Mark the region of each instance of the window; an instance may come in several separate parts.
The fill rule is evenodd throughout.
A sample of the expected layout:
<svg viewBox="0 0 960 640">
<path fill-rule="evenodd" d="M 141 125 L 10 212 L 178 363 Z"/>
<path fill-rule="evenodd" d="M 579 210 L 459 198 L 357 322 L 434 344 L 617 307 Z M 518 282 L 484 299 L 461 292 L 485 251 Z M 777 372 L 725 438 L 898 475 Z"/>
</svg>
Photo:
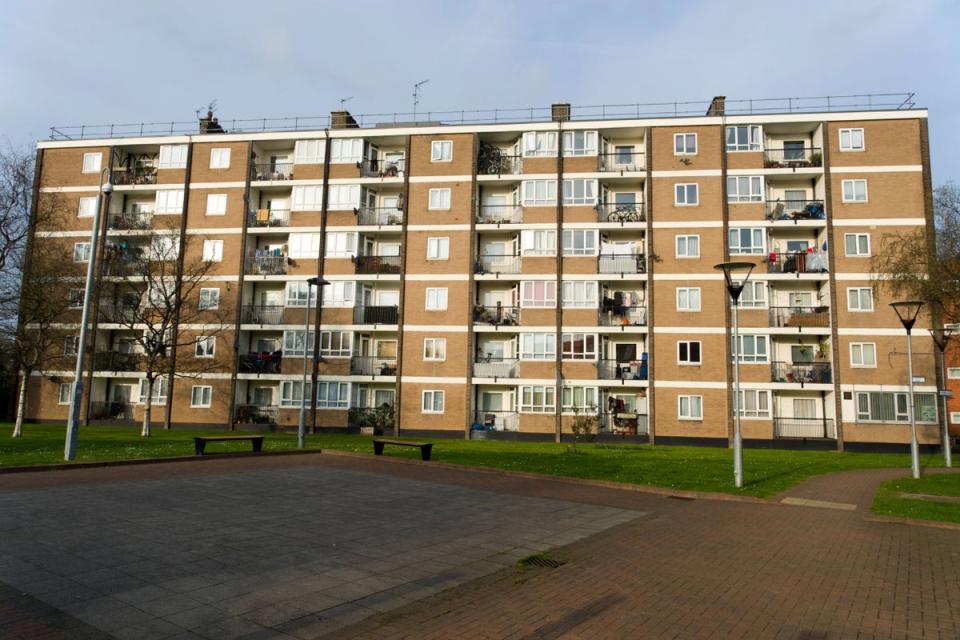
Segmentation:
<svg viewBox="0 0 960 640">
<path fill-rule="evenodd" d="M 204 240 L 203 242 L 202 257 L 202 261 L 219 262 L 223 259 L 223 240 Z"/>
<path fill-rule="evenodd" d="M 294 158 L 294 162 L 298 164 L 311 164 L 324 163 L 325 143 L 323 140 L 297 140 L 295 144 Z"/>
<path fill-rule="evenodd" d="M 72 309 L 79 309 L 83 306 L 85 290 L 83 289 L 70 289 L 68 295 L 68 307 Z"/>
<path fill-rule="evenodd" d="M 521 256 L 556 256 L 556 230 L 525 230 L 521 232 Z"/>
<path fill-rule="evenodd" d="M 598 308 L 598 287 L 596 282 L 584 281 L 566 281 L 562 283 L 562 306 L 568 308 Z"/>
<path fill-rule="evenodd" d="M 210 163 L 210 169 L 229 169 L 231 152 L 230 148 L 211 148 Z"/>
<path fill-rule="evenodd" d="M 89 197 L 80 197 L 78 207 L 78 217 L 90 217 L 94 215 L 96 210 L 96 203 L 97 199 L 94 195 Z"/>
<path fill-rule="evenodd" d="M 741 417 L 746 418 L 770 418 L 770 391 L 758 390 L 748 389 L 750 390 L 741 390 L 738 406 Z"/>
<path fill-rule="evenodd" d="M 870 252 L 869 233 L 844 233 L 845 253 L 847 257 L 870 257 Z"/>
<path fill-rule="evenodd" d="M 72 383 L 62 383 L 59 385 L 58 404 L 64 405 L 69 403 L 70 405 L 72 393 Z"/>
<path fill-rule="evenodd" d="M 556 411 L 555 402 L 555 389 L 553 386 L 541 385 L 520 386 L 520 411 L 530 413 L 552 413 Z"/>
<path fill-rule="evenodd" d="M 75 243 L 73 251 L 73 261 L 79 263 L 84 263 L 89 262 L 91 253 L 91 243 L 87 242 L 83 242 L 79 243 Z"/>
<path fill-rule="evenodd" d="M 674 136 L 674 155 L 693 155 L 697 154 L 697 133 L 676 133 Z"/>
<path fill-rule="evenodd" d="M 179 254 L 179 238 L 172 235 L 162 235 L 158 236 L 154 236 L 151 241 L 150 253 L 151 259 L 165 261 L 175 259 Z"/>
<path fill-rule="evenodd" d="M 590 256 L 597 255 L 597 231 L 586 229 L 570 229 L 562 231 L 563 256 Z"/>
<path fill-rule="evenodd" d="M 873 305 L 872 288 L 868 287 L 847 288 L 848 307 L 848 311 L 865 312 L 873 311 Z"/>
<path fill-rule="evenodd" d="M 226 212 L 227 194 L 208 194 L 207 198 L 206 215 L 225 215 Z"/>
<path fill-rule="evenodd" d="M 529 180 L 522 183 L 522 190 L 523 194 L 522 201 L 522 206 L 548 206 L 556 204 L 557 190 L 557 180 Z"/>
<path fill-rule="evenodd" d="M 309 291 L 311 306 L 316 306 L 316 302 L 317 288 L 304 281 L 295 281 L 286 283 L 285 306 L 290 307 L 305 307 L 307 304 L 307 296 Z"/>
<path fill-rule="evenodd" d="M 349 407 L 349 398 L 350 384 L 347 382 L 317 382 L 317 407 L 325 409 L 340 409 Z"/>
<path fill-rule="evenodd" d="M 292 258 L 317 258 L 320 254 L 321 233 L 290 233 L 288 237 L 288 255 Z M 355 238 L 355 234 L 347 234 Z"/>
<path fill-rule="evenodd" d="M 427 260 L 445 260 L 449 259 L 449 237 L 430 237 L 427 241 Z"/>
<path fill-rule="evenodd" d="M 166 404 L 168 392 L 168 381 L 164 378 L 156 378 L 153 382 L 151 405 L 162 405 Z M 145 404 L 147 397 L 148 380 L 141 378 L 139 390 L 139 401 Z"/>
<path fill-rule="evenodd" d="M 698 183 L 679 183 L 675 185 L 675 206 L 694 206 L 698 205 Z"/>
<path fill-rule="evenodd" d="M 352 332 L 348 331 L 320 331 L 320 355 L 323 357 L 337 358 L 350 357 L 352 353 Z"/>
<path fill-rule="evenodd" d="M 865 368 L 876 368 L 876 348 L 875 343 L 851 343 L 850 348 L 850 359 L 852 367 Z"/>
<path fill-rule="evenodd" d="M 841 128 L 839 131 L 840 151 L 862 151 L 865 149 L 864 138 L 864 128 Z"/>
<path fill-rule="evenodd" d="M 597 201 L 597 181 L 588 179 L 569 179 L 563 181 L 563 204 L 568 205 L 595 205 Z"/>
<path fill-rule="evenodd" d="M 953 424 L 960 424 L 960 412 L 951 412 L 950 415 L 950 422 Z"/>
<path fill-rule="evenodd" d="M 199 294 L 199 310 L 208 310 L 217 309 L 219 306 L 219 298 L 220 288 L 201 288 Z"/>
<path fill-rule="evenodd" d="M 331 163 L 353 163 L 361 161 L 363 148 L 363 140 L 358 138 L 352 139 L 335 139 L 331 141 Z"/>
<path fill-rule="evenodd" d="M 743 202 L 759 202 L 763 201 L 763 178 L 760 176 L 738 176 L 727 178 L 727 200 L 730 203 Z"/>
<path fill-rule="evenodd" d="M 762 255 L 766 253 L 765 248 L 765 233 L 763 228 L 744 228 L 734 228 L 729 230 L 729 250 L 731 255 Z"/>
<path fill-rule="evenodd" d="M 766 282 L 760 281 L 749 281 L 744 284 L 739 303 L 742 308 L 762 308 L 767 306 L 767 286 Z"/>
<path fill-rule="evenodd" d="M 428 210 L 449 210 L 451 207 L 451 188 L 433 188 L 429 190 L 429 195 Z"/>
<path fill-rule="evenodd" d="M 431 142 L 431 162 L 448 162 L 452 160 L 452 140 L 436 140 Z"/>
<path fill-rule="evenodd" d="M 82 173 L 97 173 L 101 171 L 102 153 L 97 152 L 95 153 L 84 153 L 82 163 Z"/>
<path fill-rule="evenodd" d="M 561 391 L 561 410 L 566 412 L 587 413 L 595 413 L 599 408 L 597 400 L 597 388 L 593 387 L 571 386 L 564 386 Z"/>
<path fill-rule="evenodd" d="M 303 385 L 302 381 L 282 381 L 280 388 L 280 406 L 285 407 L 298 407 L 306 405 L 310 397 L 312 386 L 310 382 L 306 383 L 306 393 L 303 393 Z"/>
<path fill-rule="evenodd" d="M 552 308 L 556 306 L 556 281 L 544 281 L 521 281 L 521 307 L 531 307 Z"/>
<path fill-rule="evenodd" d="M 215 354 L 216 336 L 197 336 L 195 339 L 195 357 L 202 358 L 212 358 Z"/>
<path fill-rule="evenodd" d="M 446 310 L 448 301 L 448 290 L 446 287 L 438 288 L 431 288 L 427 287 L 425 295 L 425 308 L 428 310 Z"/>
<path fill-rule="evenodd" d="M 597 155 L 597 151 L 598 147 L 597 143 L 598 137 L 597 131 L 567 131 L 563 133 L 563 152 L 564 156 L 578 156 Z"/>
<path fill-rule="evenodd" d="M 678 311 L 700 311 L 701 307 L 700 296 L 700 287 L 691 288 L 681 287 L 676 290 L 676 302 Z"/>
<path fill-rule="evenodd" d="M 426 390 L 422 392 L 422 413 L 444 413 L 444 391 L 436 390 Z"/>
<path fill-rule="evenodd" d="M 184 190 L 173 190 L 164 189 L 156 191 L 155 210 L 156 214 L 178 214 L 182 212 L 183 206 Z"/>
<path fill-rule="evenodd" d="M 699 235 L 676 235 L 676 257 L 681 258 L 700 258 L 699 243 Z"/>
<path fill-rule="evenodd" d="M 428 361 L 446 361 L 446 338 L 424 338 L 423 349 L 423 360 Z"/>
<path fill-rule="evenodd" d="M 77 353 L 79 345 L 79 336 L 65 336 L 63 344 L 63 352 L 65 356 L 75 356 Z"/>
<path fill-rule="evenodd" d="M 360 206 L 361 198 L 361 186 L 356 184 L 351 185 L 335 184 L 329 186 L 328 193 L 328 210 L 343 210 L 350 211 Z"/>
<path fill-rule="evenodd" d="M 857 422 L 909 422 L 909 411 L 908 392 L 856 392 Z M 928 393 L 914 393 L 917 422 L 928 423 L 936 423 L 935 395 Z"/>
<path fill-rule="evenodd" d="M 522 154 L 527 157 L 538 156 L 555 156 L 557 153 L 557 136 L 556 132 L 549 131 L 547 132 L 527 132 L 523 134 L 522 143 Z"/>
<path fill-rule="evenodd" d="M 732 335 L 731 340 L 732 350 L 735 360 L 739 355 L 739 361 L 743 363 L 764 363 L 768 362 L 767 336 L 753 335 L 739 335 L 740 348 L 736 349 L 736 341 Z"/>
<path fill-rule="evenodd" d="M 357 251 L 357 239 L 358 237 L 356 232 L 327 232 L 326 236 L 325 251 L 325 257 L 330 258 L 348 258 L 356 255 Z M 304 234 L 307 235 L 315 235 L 313 234 Z"/>
<path fill-rule="evenodd" d="M 526 333 L 520 335 L 520 360 L 553 360 L 556 356 L 556 333 Z"/>
<path fill-rule="evenodd" d="M 728 126 L 726 129 L 726 147 L 727 151 L 760 151 L 762 148 L 762 128 L 758 125 L 745 125 L 743 126 Z"/>
<path fill-rule="evenodd" d="M 596 348 L 596 335 L 588 333 L 563 333 L 561 336 L 561 352 L 563 360 L 596 360 L 597 355 Z"/>
<path fill-rule="evenodd" d="M 283 336 L 283 344 L 282 351 L 284 356 L 304 356 L 304 329 L 298 330 L 285 330 Z M 315 332 L 311 330 L 307 338 L 308 342 L 306 346 L 309 353 L 312 353 L 315 345 Z"/>
<path fill-rule="evenodd" d="M 167 168 L 185 168 L 187 157 L 187 144 L 176 144 L 174 145 L 160 145 L 159 162 L 158 167 L 162 169 Z"/>
<path fill-rule="evenodd" d="M 947 368 L 946 374 L 948 379 L 960 379 L 960 368 L 956 367 Z"/>
<path fill-rule="evenodd" d="M 864 179 L 855 179 L 851 180 L 842 180 L 842 201 L 851 203 L 858 202 L 867 202 L 867 181 Z"/>
<path fill-rule="evenodd" d="M 702 396 L 698 395 L 678 395 L 678 417 L 682 420 L 702 420 L 703 416 L 702 405 Z"/>
<path fill-rule="evenodd" d="M 677 358 L 678 364 L 685 365 L 699 365 L 702 363 L 701 358 L 701 341 L 677 341 Z"/>
<path fill-rule="evenodd" d="M 191 389 L 191 408 L 208 408 L 211 406 L 212 392 L 212 387 L 205 385 L 194 385 Z"/>
<path fill-rule="evenodd" d="M 345 281 L 337 281 L 323 286 L 323 290 L 322 301 L 325 306 L 334 307 L 353 307 L 355 299 L 355 286 L 353 282 Z"/>
<path fill-rule="evenodd" d="M 322 187 L 318 186 L 295 186 L 292 190 L 292 202 L 291 211 L 319 211 L 322 207 Z"/>
</svg>

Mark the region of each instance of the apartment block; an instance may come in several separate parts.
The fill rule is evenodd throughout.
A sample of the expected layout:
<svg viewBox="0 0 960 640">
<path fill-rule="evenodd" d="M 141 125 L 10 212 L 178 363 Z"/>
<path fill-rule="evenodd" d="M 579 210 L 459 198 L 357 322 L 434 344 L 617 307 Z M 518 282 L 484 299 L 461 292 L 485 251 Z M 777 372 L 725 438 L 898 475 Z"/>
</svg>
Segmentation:
<svg viewBox="0 0 960 640">
<path fill-rule="evenodd" d="M 176 426 L 294 428 L 304 401 L 311 428 L 359 429 L 377 406 L 390 405 L 401 434 L 468 436 L 472 424 L 490 428 L 488 437 L 561 438 L 579 413 L 595 415 L 601 435 L 636 441 L 725 440 L 732 432 L 733 357 L 740 361 L 742 430 L 747 440 L 802 440 L 834 446 L 910 441 L 906 337 L 884 289 L 876 287 L 870 259 L 903 234 L 932 229 L 927 111 L 910 105 L 744 111 L 719 97 L 698 114 L 583 116 L 563 103 L 521 120 L 365 124 L 362 118 L 335 111 L 323 126 L 233 130 L 206 117 L 194 132 L 64 136 L 38 143 L 38 201 L 57 196 L 73 214 L 67 221 L 37 228 L 35 241 L 61 244 L 68 270 L 89 259 L 98 260 L 98 305 L 84 366 L 90 381 L 81 412 L 88 423 L 142 419 L 144 373 L 130 332 L 115 316 L 147 300 L 124 297 L 123 254 L 164 243 L 212 265 L 190 304 L 210 313 L 209 320 L 178 327 L 197 336 L 197 347 L 177 355 L 184 368 L 195 358 L 214 359 L 200 374 L 167 373 L 154 391 L 155 420 Z M 913 340 L 920 442 L 938 443 L 937 363 L 924 316 Z M 32 376 L 27 415 L 35 421 L 65 420 L 75 362 L 66 345 L 63 369 Z M 722 274 L 713 266 L 728 259 L 755 263 L 740 302 L 738 342 Z M 85 255 L 101 170 L 111 181 L 98 256 Z M 69 331 L 79 328 L 79 309 L 62 323 Z M 326 281 L 319 293 L 306 282 L 313 276 Z"/>
</svg>

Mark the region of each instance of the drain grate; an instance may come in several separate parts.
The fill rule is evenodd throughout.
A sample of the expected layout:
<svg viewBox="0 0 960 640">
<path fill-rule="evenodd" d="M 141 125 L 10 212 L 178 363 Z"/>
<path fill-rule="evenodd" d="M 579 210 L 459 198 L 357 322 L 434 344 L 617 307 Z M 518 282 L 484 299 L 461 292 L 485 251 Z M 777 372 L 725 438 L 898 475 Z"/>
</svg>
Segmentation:
<svg viewBox="0 0 960 640">
<path fill-rule="evenodd" d="M 554 569 L 564 565 L 567 562 L 549 558 L 543 555 L 535 555 L 519 560 L 518 565 L 522 567 L 538 567 Z"/>
</svg>

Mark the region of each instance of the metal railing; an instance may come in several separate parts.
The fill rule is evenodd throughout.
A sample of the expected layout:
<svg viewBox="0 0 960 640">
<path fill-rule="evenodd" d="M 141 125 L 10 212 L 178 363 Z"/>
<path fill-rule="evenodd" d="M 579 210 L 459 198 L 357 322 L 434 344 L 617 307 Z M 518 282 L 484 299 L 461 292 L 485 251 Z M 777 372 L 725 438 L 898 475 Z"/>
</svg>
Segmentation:
<svg viewBox="0 0 960 640">
<path fill-rule="evenodd" d="M 494 325 L 502 325 L 515 326 L 520 324 L 520 307 L 499 305 L 493 306 L 474 305 L 473 320 L 478 323 L 486 323 Z"/>
<path fill-rule="evenodd" d="M 522 173 L 522 167 L 523 161 L 522 156 L 505 154 L 495 148 L 487 147 L 481 149 L 478 155 L 478 174 L 495 175 L 514 175 Z"/>
<path fill-rule="evenodd" d="M 517 224 L 522 222 L 522 208 L 520 205 L 508 204 L 503 205 L 479 205 L 477 213 L 477 222 L 483 224 Z"/>
<path fill-rule="evenodd" d="M 139 354 L 133 353 L 122 353 L 114 351 L 102 351 L 94 353 L 93 362 L 93 368 L 97 371 L 137 371 L 139 367 L 141 358 Z"/>
<path fill-rule="evenodd" d="M 805 199 L 794 199 L 782 200 L 766 200 L 766 218 L 771 221 L 822 220 L 826 217 L 823 200 Z"/>
<path fill-rule="evenodd" d="M 645 151 L 627 151 L 615 152 L 617 151 L 603 154 L 599 154 L 599 168 L 601 172 L 639 172 L 645 169 Z"/>
<path fill-rule="evenodd" d="M 516 254 L 483 254 L 477 257 L 475 268 L 475 273 L 500 273 L 513 274 L 520 273 L 521 269 L 521 257 Z"/>
<path fill-rule="evenodd" d="M 512 411 L 495 411 L 475 410 L 473 413 L 473 423 L 481 425 L 489 430 L 498 431 L 519 431 L 520 416 L 518 412 Z"/>
<path fill-rule="evenodd" d="M 828 265 L 826 256 L 818 252 L 798 252 L 794 253 L 770 253 L 766 259 L 768 273 L 828 273 Z"/>
<path fill-rule="evenodd" d="M 362 177 L 402 177 L 405 170 L 405 159 L 392 160 L 372 159 L 366 159 L 356 163 L 360 169 Z"/>
<path fill-rule="evenodd" d="M 110 178 L 111 183 L 116 186 L 127 185 L 149 185 L 156 184 L 157 180 L 157 169 L 154 167 L 142 167 L 133 169 L 114 168 L 111 173 Z"/>
<path fill-rule="evenodd" d="M 149 230 L 152 228 L 153 212 L 124 212 L 122 213 L 112 213 L 107 215 L 107 223 L 108 229 L 115 230 Z"/>
<path fill-rule="evenodd" d="M 629 412 L 617 413 L 603 412 L 598 415 L 598 433 L 621 435 L 649 435 L 649 428 L 648 415 Z"/>
<path fill-rule="evenodd" d="M 398 323 L 398 306 L 355 306 L 353 316 L 353 324 L 384 324 L 393 325 Z"/>
<path fill-rule="evenodd" d="M 618 361 L 614 359 L 598 359 L 597 364 L 598 378 L 604 380 L 647 380 L 647 370 L 640 361 Z"/>
<path fill-rule="evenodd" d="M 105 401 L 90 401 L 90 420 L 108 420 L 129 421 L 134 419 L 135 405 L 130 403 Z"/>
<path fill-rule="evenodd" d="M 101 322 L 116 323 L 129 323 L 134 322 L 137 317 L 138 309 L 138 305 L 117 304 L 110 302 L 101 302 L 98 307 L 98 317 Z"/>
<path fill-rule="evenodd" d="M 832 382 L 831 369 L 830 364 L 825 362 L 792 363 L 773 361 L 771 365 L 771 382 L 785 383 L 814 384 L 828 384 Z"/>
<path fill-rule="evenodd" d="M 600 255 L 598 259 L 598 273 L 603 274 L 615 274 L 634 273 L 638 274 L 646 272 L 646 259 L 644 254 L 638 253 L 625 253 L 623 254 L 610 254 Z"/>
<path fill-rule="evenodd" d="M 644 203 L 635 203 L 633 204 L 600 204 L 596 205 L 597 217 L 597 222 L 640 223 L 646 221 L 646 216 Z"/>
<path fill-rule="evenodd" d="M 807 327 L 829 327 L 829 307 L 825 306 L 808 307 L 796 306 L 788 306 L 786 307 L 769 307 L 769 326 L 774 327 L 802 328 Z"/>
<path fill-rule="evenodd" d="M 282 181 L 292 179 L 294 174 L 294 163 L 290 162 L 273 162 L 269 163 L 256 163 L 251 166 L 251 181 Z"/>
<path fill-rule="evenodd" d="M 144 258 L 148 255 L 143 247 L 130 247 L 126 249 L 107 249 L 104 256 L 104 261 L 102 266 L 104 275 L 117 277 L 147 275 L 143 272 L 148 266 L 148 261 Z"/>
<path fill-rule="evenodd" d="M 787 168 L 810 167 L 818 167 L 822 166 L 822 150 L 817 147 L 809 147 L 805 146 L 801 148 L 791 148 L 765 149 L 764 154 L 764 168 Z"/>
<path fill-rule="evenodd" d="M 773 417 L 773 434 L 775 438 L 799 438 L 836 439 L 836 430 L 833 418 L 789 418 Z"/>
<path fill-rule="evenodd" d="M 626 306 L 618 306 L 612 303 L 606 305 L 602 305 L 598 313 L 599 326 L 645 326 L 647 323 L 647 311 L 645 306 L 638 305 Z"/>
<path fill-rule="evenodd" d="M 240 424 L 276 424 L 277 420 L 279 407 L 275 406 L 247 405 L 237 405 L 235 413 L 235 423 Z"/>
<path fill-rule="evenodd" d="M 267 256 L 263 257 L 247 256 L 245 260 L 245 274 L 250 275 L 283 275 L 287 273 L 288 264 L 288 260 L 286 256 Z"/>
<path fill-rule="evenodd" d="M 399 274 L 401 269 L 401 256 L 397 255 L 382 256 L 378 255 L 361 255 L 352 257 L 355 267 L 355 273 L 360 274 Z"/>
<path fill-rule="evenodd" d="M 278 351 L 269 352 L 265 351 L 242 354 L 239 357 L 239 372 L 244 373 L 263 374 L 267 373 L 272 374 L 280 373 L 283 356 L 282 352 Z"/>
<path fill-rule="evenodd" d="M 241 322 L 245 324 L 274 325 L 283 324 L 285 307 L 282 305 L 244 305 L 242 308 L 242 317 Z"/>
<path fill-rule="evenodd" d="M 473 376 L 481 378 L 518 378 L 519 360 L 515 358 L 476 357 L 473 364 Z"/>
<path fill-rule="evenodd" d="M 248 227 L 286 227 L 290 226 L 290 209 L 259 209 L 248 213 Z"/>
<path fill-rule="evenodd" d="M 383 376 L 396 376 L 397 366 L 397 359 L 393 357 L 357 356 L 352 356 L 350 363 L 350 371 L 351 375 Z"/>
<path fill-rule="evenodd" d="M 355 208 L 354 213 L 358 216 L 358 225 L 369 226 L 398 225 L 402 224 L 403 218 L 403 211 L 397 207 L 365 207 Z"/>
</svg>

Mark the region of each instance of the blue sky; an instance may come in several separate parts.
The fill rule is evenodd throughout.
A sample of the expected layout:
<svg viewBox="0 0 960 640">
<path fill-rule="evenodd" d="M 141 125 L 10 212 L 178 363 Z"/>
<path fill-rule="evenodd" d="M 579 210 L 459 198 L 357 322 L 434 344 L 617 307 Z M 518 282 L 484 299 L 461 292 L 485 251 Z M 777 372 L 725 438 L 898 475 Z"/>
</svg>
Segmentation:
<svg viewBox="0 0 960 640">
<path fill-rule="evenodd" d="M 555 101 L 589 104 L 708 99 L 714 95 L 748 98 L 916 91 L 918 105 L 929 108 L 935 183 L 960 179 L 960 158 L 956 132 L 960 126 L 959 89 L 955 68 L 960 59 L 960 1 L 900 0 L 670 2 L 628 1 L 508 1 L 305 2 L 218 0 L 146 2 L 6 0 L 0 34 L 0 135 L 19 145 L 47 137 L 51 124 L 192 120 L 196 109 L 217 98 L 222 119 L 269 116 L 322 115 L 337 107 L 339 98 L 353 96 L 346 106 L 355 113 L 410 111 L 412 84 L 427 77 L 421 110 L 546 106 Z"/>
</svg>

